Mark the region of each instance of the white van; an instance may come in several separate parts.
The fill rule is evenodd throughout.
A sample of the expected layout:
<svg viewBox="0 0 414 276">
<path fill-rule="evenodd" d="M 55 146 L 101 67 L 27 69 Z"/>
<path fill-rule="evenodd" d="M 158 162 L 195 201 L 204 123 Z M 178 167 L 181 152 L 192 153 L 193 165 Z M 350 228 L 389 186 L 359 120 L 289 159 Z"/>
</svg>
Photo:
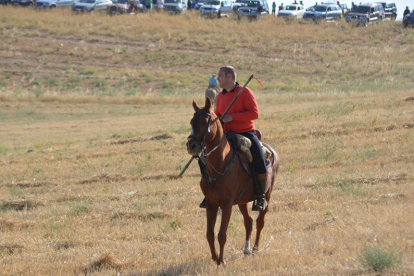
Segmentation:
<svg viewBox="0 0 414 276">
<path fill-rule="evenodd" d="M 187 0 L 165 0 L 164 3 L 164 11 L 165 11 L 171 14 L 179 14 L 187 10 Z M 154 1 L 155 3 L 157 2 L 155 1 Z"/>
<path fill-rule="evenodd" d="M 207 0 L 200 8 L 200 14 L 203 16 L 216 16 L 219 18 L 222 16 L 228 16 L 231 12 L 232 14 L 233 6 L 233 2 L 229 0 Z"/>
</svg>

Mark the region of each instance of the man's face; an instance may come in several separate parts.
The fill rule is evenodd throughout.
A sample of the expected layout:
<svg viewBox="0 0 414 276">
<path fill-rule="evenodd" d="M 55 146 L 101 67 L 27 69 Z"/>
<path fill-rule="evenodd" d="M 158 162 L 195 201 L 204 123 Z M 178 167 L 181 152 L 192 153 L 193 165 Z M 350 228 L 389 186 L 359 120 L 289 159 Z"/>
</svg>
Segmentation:
<svg viewBox="0 0 414 276">
<path fill-rule="evenodd" d="M 228 80 L 229 75 L 226 77 L 224 69 L 221 69 L 218 74 L 217 80 L 219 84 L 219 85 L 221 88 L 225 88 L 226 87 L 229 80 L 229 78 Z"/>
</svg>

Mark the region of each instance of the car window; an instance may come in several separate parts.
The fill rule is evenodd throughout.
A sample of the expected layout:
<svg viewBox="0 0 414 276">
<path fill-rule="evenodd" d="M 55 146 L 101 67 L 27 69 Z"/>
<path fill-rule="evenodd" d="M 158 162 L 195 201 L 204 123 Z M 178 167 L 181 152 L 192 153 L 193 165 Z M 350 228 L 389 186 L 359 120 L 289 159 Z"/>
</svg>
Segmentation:
<svg viewBox="0 0 414 276">
<path fill-rule="evenodd" d="M 354 12 L 357 13 L 369 13 L 370 9 L 369 7 L 365 6 L 357 6 L 354 8 Z"/>
<path fill-rule="evenodd" d="M 259 2 L 260 1 L 246 1 L 244 6 L 247 7 L 257 7 Z"/>
<path fill-rule="evenodd" d="M 296 6 L 289 5 L 287 6 L 286 7 L 285 5 L 284 10 L 289 10 L 294 11 L 298 8 Z"/>
<path fill-rule="evenodd" d="M 216 1 L 212 0 L 211 1 L 207 1 L 203 4 L 208 5 L 220 5 L 220 1 Z"/>
<path fill-rule="evenodd" d="M 321 6 L 317 5 L 316 7 L 315 5 L 315 11 L 320 12 L 325 12 L 326 11 L 326 7 L 325 6 Z"/>
</svg>

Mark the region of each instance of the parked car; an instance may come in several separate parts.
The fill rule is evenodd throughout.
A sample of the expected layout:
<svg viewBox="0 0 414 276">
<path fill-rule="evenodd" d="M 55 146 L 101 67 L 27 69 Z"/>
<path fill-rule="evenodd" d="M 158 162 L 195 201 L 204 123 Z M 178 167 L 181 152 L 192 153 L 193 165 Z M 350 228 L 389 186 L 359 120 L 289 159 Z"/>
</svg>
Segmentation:
<svg viewBox="0 0 414 276">
<path fill-rule="evenodd" d="M 233 11 L 237 13 L 238 9 L 244 5 L 246 1 L 249 1 L 247 0 L 236 0 L 233 4 Z"/>
<path fill-rule="evenodd" d="M 112 4 L 108 5 L 106 8 L 107 13 L 112 16 L 112 15 L 119 14 L 124 14 L 128 13 L 128 8 L 129 8 L 128 4 L 128 0 L 112 0 Z"/>
<path fill-rule="evenodd" d="M 207 0 L 204 5 L 200 7 L 200 15 L 203 16 L 216 16 L 219 18 L 225 15 L 229 15 L 233 10 L 233 6 L 231 1 L 227 0 Z"/>
<path fill-rule="evenodd" d="M 393 2 L 377 2 L 381 4 L 382 4 L 383 7 L 385 12 L 385 16 L 386 18 L 390 18 L 392 20 L 396 20 L 397 16 L 397 8 L 395 3 Z"/>
<path fill-rule="evenodd" d="M 298 4 L 289 4 L 291 5 L 287 5 L 282 9 L 284 10 L 280 10 L 277 15 L 278 17 L 293 18 L 297 19 L 298 18 L 303 18 L 303 16 L 305 12 L 305 10 L 303 6 Z"/>
<path fill-rule="evenodd" d="M 403 24 L 405 28 L 410 27 L 408 26 L 414 27 L 414 14 L 412 13 L 408 13 L 410 14 L 406 14 L 406 15 L 403 19 Z"/>
<path fill-rule="evenodd" d="M 260 3 L 263 8 L 263 10 L 261 14 L 262 16 L 265 15 L 269 14 L 269 6 L 266 0 L 247 0 L 243 6 L 239 8 L 237 13 L 239 20 L 243 17 L 253 18 L 257 18 L 257 8 L 259 4 Z"/>
<path fill-rule="evenodd" d="M 316 5 L 312 6 L 311 6 L 307 8 L 306 7 L 305 14 L 306 12 L 307 11 L 314 11 L 316 6 Z"/>
<path fill-rule="evenodd" d="M 306 11 L 303 16 L 303 19 L 324 20 L 340 20 L 342 17 L 342 11 L 340 7 L 338 5 L 334 4 L 320 4 L 322 5 L 318 5 L 314 6 L 313 10 Z"/>
<path fill-rule="evenodd" d="M 378 3 L 369 3 L 367 4 L 362 4 L 355 7 L 353 12 L 349 13 L 346 17 L 346 21 L 349 22 L 355 22 L 359 24 L 363 24 L 364 26 L 368 26 L 369 24 L 374 23 L 376 22 L 380 24 L 385 18 L 385 12 L 382 5 Z"/>
<path fill-rule="evenodd" d="M 28 6 L 32 6 L 35 5 L 36 1 L 34 0 L 11 0 L 11 2 L 10 3 L 14 5 Z"/>
<path fill-rule="evenodd" d="M 165 0 L 164 3 L 164 10 L 168 12 L 169 13 L 175 14 L 179 14 L 187 10 L 187 5 L 188 5 L 186 0 Z"/>
<path fill-rule="evenodd" d="M 97 11 L 106 11 L 107 7 L 108 6 L 112 4 L 112 1 L 108 0 L 80 0 L 80 1 L 76 3 L 72 6 L 72 10 L 76 12 L 89 12 L 93 13 Z"/>
<path fill-rule="evenodd" d="M 194 4 L 193 2 L 193 9 L 199 10 L 203 4 L 207 1 L 205 0 L 199 0 Z"/>
<path fill-rule="evenodd" d="M 76 1 L 72 0 L 37 0 L 36 3 L 36 7 L 39 8 L 51 8 L 51 9 L 59 7 L 69 7 L 73 5 Z"/>
</svg>

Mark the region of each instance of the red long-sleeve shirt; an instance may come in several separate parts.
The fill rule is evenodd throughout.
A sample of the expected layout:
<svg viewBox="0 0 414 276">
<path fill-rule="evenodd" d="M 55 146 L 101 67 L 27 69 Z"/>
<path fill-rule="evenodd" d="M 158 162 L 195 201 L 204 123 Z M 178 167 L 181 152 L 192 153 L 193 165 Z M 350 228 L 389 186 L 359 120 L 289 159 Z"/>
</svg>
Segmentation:
<svg viewBox="0 0 414 276">
<path fill-rule="evenodd" d="M 255 130 L 254 120 L 259 118 L 259 111 L 257 103 L 253 93 L 250 89 L 246 87 L 239 97 L 234 103 L 226 114 L 227 115 L 233 115 L 233 120 L 226 123 L 224 127 L 226 133 L 230 131 L 234 131 L 237 133 L 242 133 L 250 131 Z M 223 95 L 223 91 L 218 94 L 215 112 L 217 116 L 221 116 L 242 88 L 242 85 L 237 85 L 239 86 L 230 92 L 225 92 Z"/>
</svg>

